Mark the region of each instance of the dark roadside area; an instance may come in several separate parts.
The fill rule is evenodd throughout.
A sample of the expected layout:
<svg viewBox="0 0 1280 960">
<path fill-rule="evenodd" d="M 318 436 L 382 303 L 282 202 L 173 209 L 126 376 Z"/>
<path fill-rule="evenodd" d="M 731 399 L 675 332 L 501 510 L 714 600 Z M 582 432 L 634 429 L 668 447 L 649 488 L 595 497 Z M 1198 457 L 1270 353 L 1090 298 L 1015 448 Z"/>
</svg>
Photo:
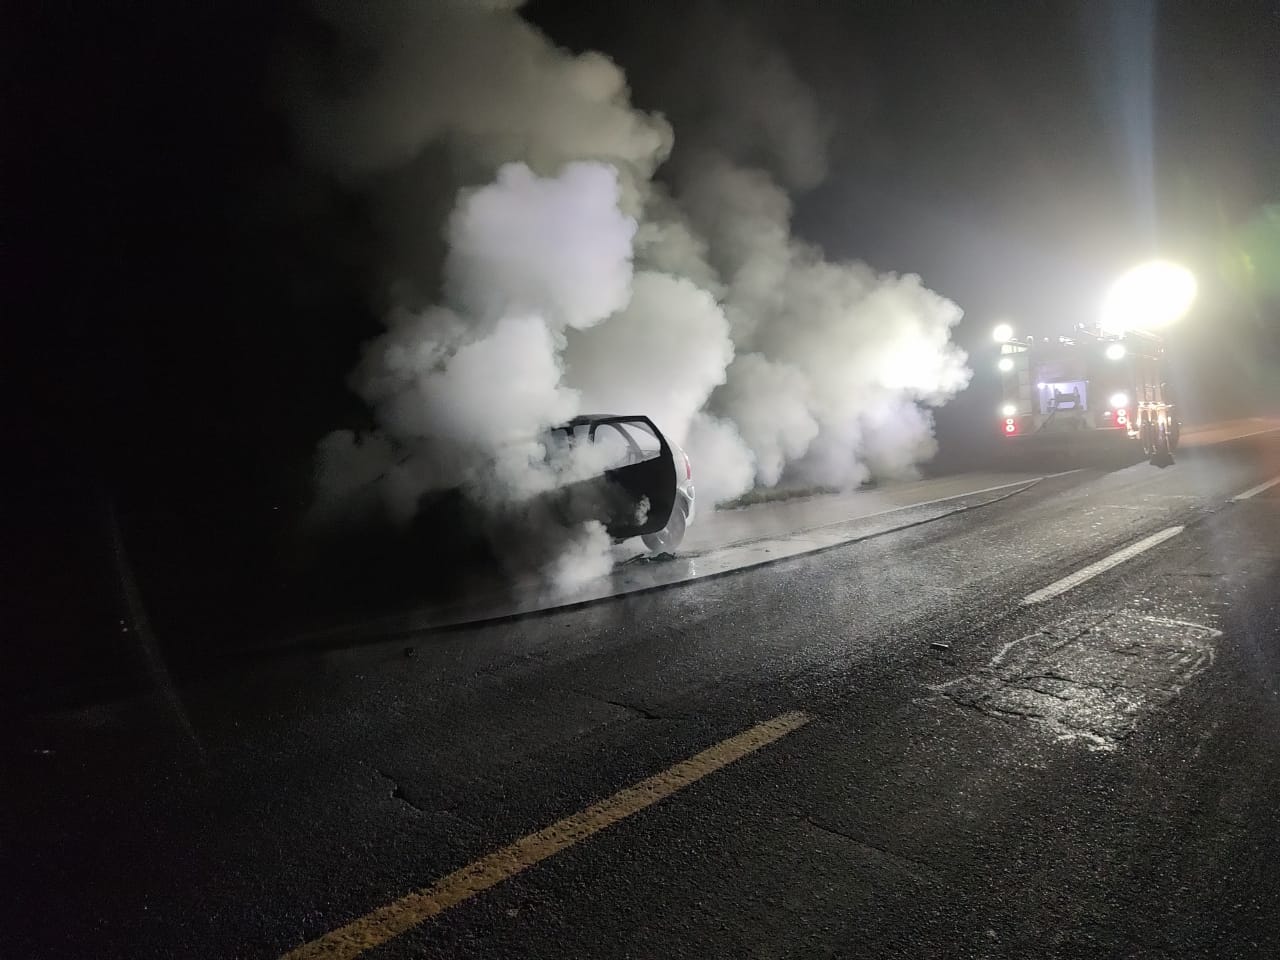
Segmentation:
<svg viewBox="0 0 1280 960">
<path fill-rule="evenodd" d="M 441 602 L 502 581 L 504 567 L 479 529 L 474 512 L 459 496 L 437 498 L 406 529 L 378 523 L 324 530 L 308 527 L 303 497 L 249 496 L 234 500 L 223 490 L 204 494 L 189 487 L 187 496 L 113 500 L 101 491 L 69 492 L 50 510 L 51 493 L 41 490 L 37 506 L 9 519 L 11 540 L 34 547 L 24 566 L 8 581 L 11 590 L 10 627 L 17 642 L 5 645 L 6 701 L 11 705 L 83 701 L 140 692 L 166 677 L 181 678 L 278 644 L 280 637 L 424 603 Z"/>
</svg>

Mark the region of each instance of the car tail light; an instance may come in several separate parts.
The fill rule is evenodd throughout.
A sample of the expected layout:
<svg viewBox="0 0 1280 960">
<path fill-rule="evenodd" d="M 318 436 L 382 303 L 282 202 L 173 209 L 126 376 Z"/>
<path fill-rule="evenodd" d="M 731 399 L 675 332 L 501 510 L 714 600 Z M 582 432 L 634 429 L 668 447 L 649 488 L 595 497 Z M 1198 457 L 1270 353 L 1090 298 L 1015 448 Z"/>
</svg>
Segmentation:
<svg viewBox="0 0 1280 960">
<path fill-rule="evenodd" d="M 1115 422 L 1120 425 L 1125 425 L 1128 421 L 1126 409 L 1117 409 L 1115 415 Z"/>
<path fill-rule="evenodd" d="M 1019 427 L 1016 419 L 1012 417 L 1006 417 L 1004 421 L 1003 431 L 1006 436 L 1013 436 L 1019 434 Z"/>
</svg>

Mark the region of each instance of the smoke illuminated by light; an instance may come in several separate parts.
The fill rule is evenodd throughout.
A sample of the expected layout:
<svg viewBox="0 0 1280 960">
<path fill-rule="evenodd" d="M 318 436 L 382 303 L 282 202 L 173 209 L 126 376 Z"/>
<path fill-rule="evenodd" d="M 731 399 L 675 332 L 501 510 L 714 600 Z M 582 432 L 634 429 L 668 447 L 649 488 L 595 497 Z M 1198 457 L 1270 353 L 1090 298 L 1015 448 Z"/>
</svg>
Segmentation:
<svg viewBox="0 0 1280 960">
<path fill-rule="evenodd" d="M 1118 335 L 1130 330 L 1158 330 L 1175 322 L 1187 313 L 1195 299 L 1198 287 L 1194 275 L 1184 267 L 1170 262 L 1157 260 L 1135 267 L 1121 276 L 1108 291 L 1103 304 L 1100 324 L 1104 332 Z"/>
</svg>

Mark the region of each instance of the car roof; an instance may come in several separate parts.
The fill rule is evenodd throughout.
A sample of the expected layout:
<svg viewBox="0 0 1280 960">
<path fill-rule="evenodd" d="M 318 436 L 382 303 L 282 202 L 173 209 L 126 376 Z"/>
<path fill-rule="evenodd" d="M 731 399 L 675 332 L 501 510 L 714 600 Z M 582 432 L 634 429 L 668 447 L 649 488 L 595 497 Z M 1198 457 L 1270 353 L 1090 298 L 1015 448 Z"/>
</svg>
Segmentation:
<svg viewBox="0 0 1280 960">
<path fill-rule="evenodd" d="M 603 424 L 616 423 L 642 423 L 663 443 L 668 443 L 665 436 L 652 419 L 642 414 L 582 414 L 565 423 L 550 429 L 571 431 L 584 427 L 592 427 Z"/>
<path fill-rule="evenodd" d="M 638 420 L 651 423 L 650 419 L 642 414 L 580 414 L 561 426 L 577 426 L 586 424 L 616 421 Z"/>
</svg>

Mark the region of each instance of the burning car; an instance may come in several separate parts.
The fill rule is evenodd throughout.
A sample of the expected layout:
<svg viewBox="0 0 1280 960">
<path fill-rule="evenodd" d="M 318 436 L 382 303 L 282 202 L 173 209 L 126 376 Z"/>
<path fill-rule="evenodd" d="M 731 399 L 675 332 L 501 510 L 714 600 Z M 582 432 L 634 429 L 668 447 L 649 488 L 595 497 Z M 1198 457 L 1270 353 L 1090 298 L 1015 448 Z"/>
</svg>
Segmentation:
<svg viewBox="0 0 1280 960">
<path fill-rule="evenodd" d="M 690 460 L 681 448 L 664 436 L 651 419 L 641 415 L 584 415 L 551 430 L 548 439 L 548 458 L 554 463 L 572 463 L 575 477 L 555 490 L 556 510 L 564 522 L 572 524 L 594 520 L 603 523 L 608 534 L 617 541 L 639 536 L 652 552 L 673 551 L 682 541 L 687 525 L 694 519 L 695 503 Z"/>
</svg>

